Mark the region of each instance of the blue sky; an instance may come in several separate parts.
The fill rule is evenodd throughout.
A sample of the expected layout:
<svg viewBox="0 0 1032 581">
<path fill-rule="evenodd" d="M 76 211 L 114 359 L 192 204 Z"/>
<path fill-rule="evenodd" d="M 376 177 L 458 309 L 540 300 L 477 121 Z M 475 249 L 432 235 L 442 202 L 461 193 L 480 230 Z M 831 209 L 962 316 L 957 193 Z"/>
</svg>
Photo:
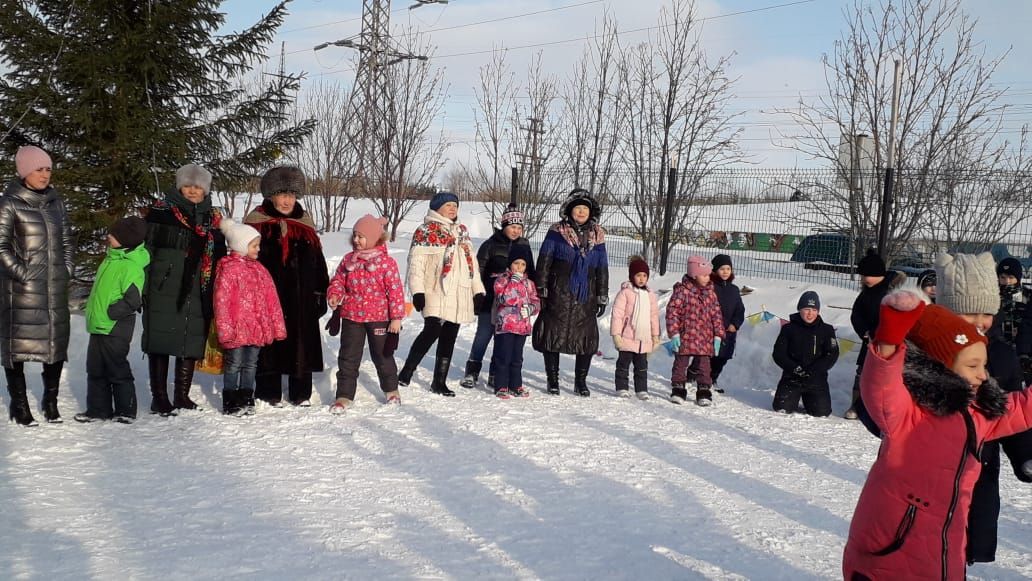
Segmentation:
<svg viewBox="0 0 1032 581">
<path fill-rule="evenodd" d="M 444 55 L 584 37 L 593 33 L 595 23 L 607 10 L 616 17 L 622 30 L 653 26 L 664 0 L 604 0 L 588 3 L 584 0 L 453 0 L 446 6 L 427 6 L 408 11 L 409 0 L 394 0 L 391 24 L 411 23 L 426 30 L 580 4 L 584 5 L 501 22 L 431 33 L 450 91 L 441 125 L 449 138 L 459 143 L 447 152 L 452 161 L 466 159 L 473 130 L 472 96 L 478 68 L 489 60 L 489 54 L 454 57 Z M 830 51 L 843 25 L 843 8 L 852 5 L 852 0 L 819 0 L 765 10 L 794 0 L 698 0 L 700 16 L 730 15 L 706 22 L 702 40 L 712 55 L 735 52 L 730 73 L 738 78 L 733 106 L 748 121 L 771 120 L 761 111 L 792 104 L 800 93 L 810 94 L 824 87 L 820 56 Z M 286 66 L 290 71 L 305 70 L 309 79 L 332 79 L 349 84 L 354 76 L 348 49 L 333 47 L 315 53 L 310 49 L 316 44 L 350 36 L 359 32 L 361 0 L 295 0 L 276 42 L 286 41 Z M 1028 55 L 1032 55 L 1032 2 L 1025 0 L 965 0 L 964 8 L 980 20 L 976 35 L 985 45 L 990 56 L 1013 50 L 995 77 L 995 81 L 1013 87 L 1009 101 L 1017 106 L 1008 118 L 1008 126 L 1032 121 L 1032 75 Z M 578 42 L 533 49 L 511 50 L 508 59 L 515 71 L 522 71 L 537 50 L 542 50 L 546 69 L 562 77 L 570 71 L 583 45 Z M 769 143 L 770 128 L 749 128 L 742 145 L 758 164 L 781 167 L 810 164 L 793 152 L 781 150 Z M 227 29 L 242 29 L 275 4 L 270 0 L 228 0 L 221 6 L 227 14 Z M 646 32 L 623 35 L 620 41 L 626 45 L 646 40 Z M 740 16 L 729 14 L 757 10 Z"/>
</svg>

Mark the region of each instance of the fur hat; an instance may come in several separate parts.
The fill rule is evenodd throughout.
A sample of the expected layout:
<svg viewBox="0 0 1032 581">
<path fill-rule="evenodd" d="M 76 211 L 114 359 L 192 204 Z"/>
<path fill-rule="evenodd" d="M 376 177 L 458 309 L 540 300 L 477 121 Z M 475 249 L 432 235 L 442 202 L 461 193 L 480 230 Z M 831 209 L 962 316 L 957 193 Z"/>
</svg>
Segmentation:
<svg viewBox="0 0 1032 581">
<path fill-rule="evenodd" d="M 989 341 L 975 326 L 967 322 L 942 305 L 928 305 L 906 337 L 932 358 L 942 363 L 947 367 L 952 367 L 956 357 L 963 349 L 980 342 L 987 345 Z"/>
<path fill-rule="evenodd" d="M 384 234 L 388 221 L 385 217 L 377 218 L 370 214 L 366 214 L 359 219 L 353 227 L 353 232 L 360 234 L 373 246 L 377 245 Z"/>
<path fill-rule="evenodd" d="M 648 263 L 641 255 L 633 255 L 628 258 L 629 279 L 633 282 L 635 276 L 639 273 L 644 273 L 648 276 L 650 276 L 650 268 Z"/>
<path fill-rule="evenodd" d="M 711 265 L 704 257 L 696 255 L 688 257 L 686 271 L 688 276 L 693 277 L 705 275 L 708 275 L 712 272 Z"/>
<path fill-rule="evenodd" d="M 260 183 L 260 190 L 264 198 L 269 198 L 280 193 L 293 193 L 297 197 L 302 197 L 306 190 L 306 179 L 302 170 L 295 166 L 278 166 L 270 169 L 262 177 Z"/>
<path fill-rule="evenodd" d="M 820 299 L 818 293 L 814 291 L 806 291 L 801 295 L 797 304 L 797 310 L 801 310 L 805 308 L 812 308 L 819 311 L 821 307 Z"/>
<path fill-rule="evenodd" d="M 733 268 L 732 260 L 730 256 L 726 254 L 718 254 L 711 259 L 712 266 L 714 271 L 718 269 L 723 266 L 728 266 Z"/>
<path fill-rule="evenodd" d="M 1014 276 L 1020 283 L 1023 273 L 1021 262 L 1016 257 L 1007 257 L 1000 261 L 996 268 L 996 272 L 997 276 L 1004 274 L 1008 274 Z"/>
<path fill-rule="evenodd" d="M 506 210 L 501 214 L 500 226 L 502 230 L 511 225 L 524 225 L 524 215 L 515 204 L 510 203 L 506 208 Z"/>
<path fill-rule="evenodd" d="M 452 203 L 459 204 L 459 200 L 457 195 L 451 192 L 446 191 L 442 191 L 435 194 L 431 199 L 429 205 L 430 209 L 436 212 L 447 203 Z"/>
<path fill-rule="evenodd" d="M 186 186 L 193 186 L 200 187 L 204 192 L 205 196 L 209 195 L 212 181 L 212 174 L 202 166 L 191 163 L 178 168 L 176 172 L 176 190 L 180 190 Z"/>
<path fill-rule="evenodd" d="M 247 256 L 249 243 L 256 238 L 260 237 L 260 233 L 250 225 L 238 223 L 228 218 L 223 218 L 220 224 L 220 229 L 225 236 L 228 247 L 239 254 Z"/>
<path fill-rule="evenodd" d="M 886 265 L 876 250 L 872 248 L 867 250 L 866 254 L 858 263 L 857 273 L 862 276 L 884 276 L 887 274 L 886 269 Z"/>
<path fill-rule="evenodd" d="M 135 216 L 130 216 L 115 221 L 109 228 L 108 233 L 117 240 L 121 247 L 127 250 L 132 250 L 141 244 L 145 240 L 147 229 L 147 223 L 142 219 Z"/>
<path fill-rule="evenodd" d="M 1000 308 L 999 289 L 994 272 L 995 262 L 990 253 L 986 252 L 977 255 L 969 254 L 940 254 L 936 257 L 935 268 L 937 281 L 936 294 L 936 303 L 958 314 L 996 314 Z"/>
<path fill-rule="evenodd" d="M 32 145 L 20 147 L 17 151 L 15 157 L 16 170 L 19 177 L 23 179 L 31 173 L 41 168 L 52 168 L 52 161 L 49 155 L 42 149 Z"/>
<path fill-rule="evenodd" d="M 573 208 L 579 205 L 583 205 L 589 207 L 589 219 L 598 220 L 601 214 L 601 207 L 591 192 L 581 188 L 577 188 L 570 193 L 563 205 L 561 209 L 562 216 L 568 218 L 572 217 L 571 213 Z"/>
</svg>

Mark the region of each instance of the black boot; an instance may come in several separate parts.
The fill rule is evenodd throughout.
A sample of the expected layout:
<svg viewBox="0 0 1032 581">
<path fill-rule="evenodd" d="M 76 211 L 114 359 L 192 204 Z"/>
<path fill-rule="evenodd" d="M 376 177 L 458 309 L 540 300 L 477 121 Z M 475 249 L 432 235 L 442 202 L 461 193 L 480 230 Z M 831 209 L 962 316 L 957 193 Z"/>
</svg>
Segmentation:
<svg viewBox="0 0 1032 581">
<path fill-rule="evenodd" d="M 198 405 L 189 398 L 189 392 L 191 388 L 195 368 L 196 360 L 185 358 L 176 358 L 176 364 L 174 372 L 174 397 L 173 404 L 175 408 L 193 410 L 203 410 Z"/>
<path fill-rule="evenodd" d="M 434 375 L 431 387 L 431 392 L 447 397 L 454 397 L 455 393 L 447 387 L 447 377 L 450 366 L 450 358 L 444 357 L 438 357 L 435 362 Z"/>
<path fill-rule="evenodd" d="M 254 390 L 250 389 L 241 389 L 237 392 L 239 395 L 239 399 L 237 403 L 241 406 L 242 415 L 255 415 L 255 406 L 256 404 L 254 394 Z"/>
<path fill-rule="evenodd" d="M 411 361 L 407 358 L 402 368 L 398 374 L 398 382 L 400 386 L 408 386 L 417 367 L 418 367 L 419 361 Z"/>
<path fill-rule="evenodd" d="M 9 415 L 10 419 L 23 426 L 37 426 L 38 424 L 32 415 L 27 398 L 26 387 L 26 382 L 23 375 L 12 377 L 9 373 L 7 377 L 8 390 L 11 400 L 9 411 Z"/>
<path fill-rule="evenodd" d="M 482 366 L 482 362 L 478 361 L 471 361 L 473 360 L 467 362 L 463 379 L 460 381 L 460 385 L 465 388 L 471 389 L 476 385 Z"/>
<path fill-rule="evenodd" d="M 547 392 L 552 395 L 560 395 L 559 380 L 559 354 L 556 352 L 545 352 L 543 355 L 546 374 Z"/>
<path fill-rule="evenodd" d="M 163 417 L 173 416 L 176 415 L 174 407 L 168 398 L 167 389 L 168 363 L 168 356 L 158 355 L 148 357 L 149 376 L 152 399 L 150 410 L 152 414 L 157 414 Z"/>
<path fill-rule="evenodd" d="M 41 406 L 45 420 L 49 423 L 63 423 L 58 410 L 57 403 L 60 380 L 60 367 L 56 366 L 53 368 L 47 369 L 51 366 L 44 366 L 44 370 L 42 376 L 44 386 L 43 397 L 41 401 Z"/>
<path fill-rule="evenodd" d="M 590 391 L 587 386 L 586 382 L 591 360 L 590 356 L 578 355 L 576 359 L 575 370 L 575 391 L 577 395 L 584 397 L 590 397 Z"/>
<path fill-rule="evenodd" d="M 235 390 L 223 391 L 223 402 L 222 413 L 226 415 L 240 415 L 242 411 L 241 396 L 241 390 L 237 389 Z"/>
</svg>

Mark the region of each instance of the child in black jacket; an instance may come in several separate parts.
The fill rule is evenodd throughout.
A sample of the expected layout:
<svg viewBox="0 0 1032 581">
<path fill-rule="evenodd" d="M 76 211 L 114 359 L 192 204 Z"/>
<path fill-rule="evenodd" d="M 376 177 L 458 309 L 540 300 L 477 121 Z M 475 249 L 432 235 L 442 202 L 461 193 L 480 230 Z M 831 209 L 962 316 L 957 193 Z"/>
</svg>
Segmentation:
<svg viewBox="0 0 1032 581">
<path fill-rule="evenodd" d="M 799 313 L 791 315 L 789 323 L 782 327 L 772 354 L 777 365 L 783 369 L 782 377 L 777 387 L 772 404 L 775 411 L 785 413 L 795 413 L 801 397 L 806 414 L 818 417 L 828 416 L 831 412 L 831 403 L 828 379 L 828 373 L 838 359 L 839 349 L 834 328 L 823 321 L 819 315 L 820 301 L 816 291 L 807 291 L 801 295 L 797 308 Z"/>
</svg>

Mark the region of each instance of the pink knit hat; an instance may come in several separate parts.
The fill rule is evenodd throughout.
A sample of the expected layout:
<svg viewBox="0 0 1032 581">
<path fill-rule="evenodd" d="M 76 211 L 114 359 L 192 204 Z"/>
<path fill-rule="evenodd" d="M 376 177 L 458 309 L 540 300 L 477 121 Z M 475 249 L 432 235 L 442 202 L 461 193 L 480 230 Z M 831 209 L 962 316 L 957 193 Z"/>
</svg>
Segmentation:
<svg viewBox="0 0 1032 581">
<path fill-rule="evenodd" d="M 376 245 L 384 233 L 388 221 L 385 217 L 377 218 L 372 215 L 366 214 L 357 221 L 353 228 L 354 232 L 360 234 L 365 237 L 368 243 L 372 245 Z"/>
<path fill-rule="evenodd" d="M 52 167 L 52 162 L 50 157 L 45 151 L 38 147 L 34 146 L 23 146 L 18 149 L 15 157 L 16 169 L 20 178 L 24 178 L 34 171 L 44 167 L 48 168 Z"/>
<path fill-rule="evenodd" d="M 709 275 L 712 271 L 712 267 L 710 262 L 701 256 L 693 255 L 688 258 L 687 263 L 687 275 L 691 277 Z"/>
</svg>

